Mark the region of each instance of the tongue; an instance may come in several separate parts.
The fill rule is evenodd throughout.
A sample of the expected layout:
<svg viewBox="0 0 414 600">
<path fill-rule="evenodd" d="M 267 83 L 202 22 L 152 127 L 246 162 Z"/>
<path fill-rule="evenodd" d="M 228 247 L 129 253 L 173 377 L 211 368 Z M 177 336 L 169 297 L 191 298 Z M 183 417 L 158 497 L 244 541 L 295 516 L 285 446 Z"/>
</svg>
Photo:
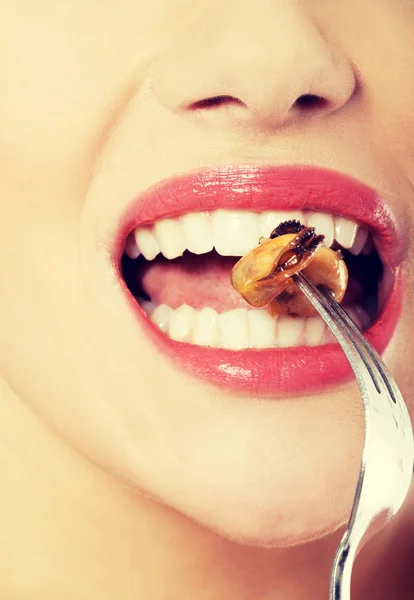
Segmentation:
<svg viewBox="0 0 414 600">
<path fill-rule="evenodd" d="M 171 261 L 160 257 L 154 262 L 147 264 L 142 271 L 142 288 L 156 304 L 165 304 L 174 309 L 185 303 L 196 309 L 211 307 L 219 313 L 229 309 L 249 306 L 232 287 L 230 281 L 231 270 L 238 258 L 234 257 L 221 257 L 214 251 L 205 255 L 197 256 L 187 253 L 182 257 Z"/>
<path fill-rule="evenodd" d="M 230 276 L 232 268 L 237 261 L 238 257 L 223 257 L 213 251 L 207 254 L 199 256 L 186 252 L 184 256 L 171 261 L 159 256 L 156 260 L 150 263 L 146 262 L 141 271 L 141 285 L 143 290 L 157 305 L 165 304 L 175 309 L 185 303 L 196 309 L 211 307 L 219 313 L 239 307 L 251 308 L 232 287 L 230 281 Z M 353 303 L 362 301 L 363 293 L 360 285 L 350 276 L 346 296 L 342 302 L 345 306 Z"/>
</svg>

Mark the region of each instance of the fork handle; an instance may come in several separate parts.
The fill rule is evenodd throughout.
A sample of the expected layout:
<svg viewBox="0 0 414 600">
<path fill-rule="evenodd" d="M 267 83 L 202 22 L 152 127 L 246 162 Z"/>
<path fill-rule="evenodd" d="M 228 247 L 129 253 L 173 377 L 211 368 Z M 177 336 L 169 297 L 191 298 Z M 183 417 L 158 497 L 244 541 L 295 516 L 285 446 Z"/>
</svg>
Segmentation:
<svg viewBox="0 0 414 600">
<path fill-rule="evenodd" d="M 346 533 L 337 549 L 333 563 L 332 571 L 332 575 L 330 583 L 330 600 L 350 600 L 351 594 L 351 578 L 353 565 L 355 557 L 355 553 L 349 543 L 349 539 L 347 533 Z"/>
</svg>

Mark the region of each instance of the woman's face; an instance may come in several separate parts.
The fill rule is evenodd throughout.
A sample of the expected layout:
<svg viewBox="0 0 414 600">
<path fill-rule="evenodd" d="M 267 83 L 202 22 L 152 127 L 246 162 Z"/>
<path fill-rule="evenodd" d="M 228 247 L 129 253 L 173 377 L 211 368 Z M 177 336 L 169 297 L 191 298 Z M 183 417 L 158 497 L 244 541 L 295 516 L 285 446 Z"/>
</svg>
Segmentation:
<svg viewBox="0 0 414 600">
<path fill-rule="evenodd" d="M 286 363 L 275 372 L 282 351 L 256 351 L 254 360 L 244 350 L 228 350 L 225 356 L 212 349 L 190 368 L 199 348 L 175 345 L 169 348 L 137 311 L 117 267 L 127 232 L 151 214 L 150 222 L 166 216 L 222 207 L 240 208 L 249 193 L 257 213 L 265 208 L 284 209 L 279 170 L 258 171 L 261 183 L 255 188 L 252 168 L 297 165 L 328 168 L 347 174 L 376 189 L 398 222 L 400 240 L 406 240 L 414 219 L 414 32 L 414 4 L 405 0 L 242 0 L 196 2 L 187 0 L 47 2 L 28 0 L 3 0 L 1 9 L 0 98 L 0 173 L 1 373 L 19 395 L 81 453 L 123 481 L 229 537 L 262 544 L 283 544 L 319 535 L 343 523 L 349 509 L 360 457 L 363 427 L 361 402 L 354 380 L 334 385 L 331 366 L 329 387 L 307 387 L 303 376 Z M 184 302 L 201 310 L 216 281 L 223 283 L 213 303 L 224 304 L 230 259 L 199 256 L 190 270 L 157 259 L 147 271 L 148 286 L 177 307 Z M 408 239 L 402 313 L 385 357 L 413 410 L 413 317 L 412 247 Z M 294 352 L 321 369 L 321 349 L 307 349 Z M 339 185 L 337 206 L 323 212 L 344 212 L 350 202 Z M 168 179 L 168 193 L 147 197 L 147 188 Z M 201 169 L 202 174 L 182 185 L 174 179 Z M 279 190 L 270 206 L 266 184 Z M 303 203 L 311 196 L 305 179 L 303 183 Z M 316 184 L 315 203 L 325 193 Z M 296 325 L 288 321 L 288 338 Z M 249 384 L 258 372 L 257 386 Z"/>
</svg>

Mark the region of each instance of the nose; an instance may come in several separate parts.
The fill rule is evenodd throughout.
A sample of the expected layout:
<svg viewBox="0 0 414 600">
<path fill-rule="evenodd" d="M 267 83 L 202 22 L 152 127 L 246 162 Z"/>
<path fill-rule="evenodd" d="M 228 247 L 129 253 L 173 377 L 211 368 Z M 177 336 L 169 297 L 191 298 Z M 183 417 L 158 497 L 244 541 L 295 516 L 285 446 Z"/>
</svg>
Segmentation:
<svg viewBox="0 0 414 600">
<path fill-rule="evenodd" d="M 152 88 L 158 100 L 172 111 L 187 115 L 196 113 L 198 117 L 211 119 L 221 115 L 217 122 L 231 126 L 235 123 L 264 128 L 274 128 L 299 119 L 328 115 L 344 106 L 352 96 L 356 86 L 356 78 L 351 64 L 340 50 L 329 40 L 324 37 L 323 30 L 297 0 L 227 0 L 216 4 L 213 0 L 210 12 L 200 15 L 198 26 L 193 22 L 187 33 L 173 43 L 154 65 L 152 76 Z"/>
</svg>

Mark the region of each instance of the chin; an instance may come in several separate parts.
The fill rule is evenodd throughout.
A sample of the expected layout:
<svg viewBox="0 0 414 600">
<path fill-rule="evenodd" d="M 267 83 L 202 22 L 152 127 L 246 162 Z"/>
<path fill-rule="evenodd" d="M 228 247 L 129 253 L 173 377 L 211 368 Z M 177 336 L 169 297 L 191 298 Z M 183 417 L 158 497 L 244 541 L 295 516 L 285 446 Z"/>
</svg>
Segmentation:
<svg viewBox="0 0 414 600">
<path fill-rule="evenodd" d="M 352 500 L 348 495 L 349 505 L 341 509 L 319 499 L 298 494 L 294 497 L 282 489 L 269 491 L 257 490 L 253 493 L 246 484 L 246 491 L 240 490 L 232 497 L 230 489 L 223 490 L 222 497 L 219 497 L 220 489 L 216 486 L 214 498 L 206 498 L 191 506 L 178 506 L 185 516 L 222 537 L 236 543 L 255 547 L 278 548 L 289 547 L 304 544 L 327 536 L 345 525 L 348 519 Z"/>
<path fill-rule="evenodd" d="M 357 395 L 344 392 L 342 396 L 326 397 L 315 400 L 306 407 L 303 400 L 288 399 L 285 403 L 250 400 L 250 408 L 246 408 L 235 417 L 240 408 L 235 397 L 230 408 L 222 409 L 220 414 L 214 412 L 187 436 L 173 442 L 174 456 L 169 457 L 168 474 L 163 464 L 158 470 L 157 478 L 148 483 L 154 496 L 186 517 L 225 538 L 242 544 L 261 547 L 286 547 L 305 543 L 326 536 L 346 524 L 350 514 L 359 470 L 362 442 L 362 413 L 356 419 L 356 412 L 348 410 L 349 405 L 358 405 Z M 331 417 L 333 409 L 339 417 L 335 420 Z M 182 456 L 188 457 L 184 463 L 179 460 Z"/>
</svg>

